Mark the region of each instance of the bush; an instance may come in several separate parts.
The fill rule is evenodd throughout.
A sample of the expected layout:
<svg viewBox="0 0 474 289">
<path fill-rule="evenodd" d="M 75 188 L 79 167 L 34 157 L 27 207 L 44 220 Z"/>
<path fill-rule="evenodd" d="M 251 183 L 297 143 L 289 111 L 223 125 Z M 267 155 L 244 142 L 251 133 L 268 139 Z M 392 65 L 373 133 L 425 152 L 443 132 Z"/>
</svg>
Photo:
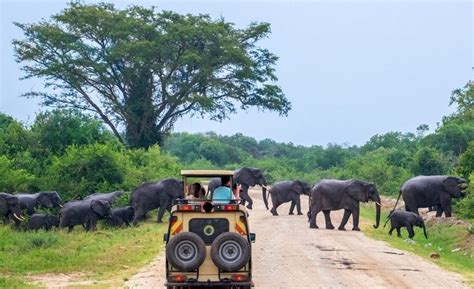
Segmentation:
<svg viewBox="0 0 474 289">
<path fill-rule="evenodd" d="M 64 155 L 54 158 L 51 165 L 48 170 L 48 174 L 43 185 L 43 190 L 56 190 L 60 192 L 65 200 L 80 198 L 96 192 L 106 192 L 120 189 L 126 176 L 127 170 L 131 163 L 123 152 L 124 148 L 118 145 L 117 144 L 96 144 L 86 145 L 81 147 L 73 146 L 68 147 Z"/>
<path fill-rule="evenodd" d="M 0 192 L 8 192 L 10 193 L 18 191 L 27 191 L 31 189 L 35 180 L 35 176 L 29 174 L 26 170 L 22 169 L 18 169 L 14 168 L 12 161 L 5 156 L 0 155 Z"/>
<path fill-rule="evenodd" d="M 456 212 L 461 218 L 470 219 L 474 220 L 474 172 L 470 174 L 469 181 L 470 185 L 469 187 L 469 191 L 466 197 L 460 200 L 455 206 L 455 210 Z"/>
</svg>

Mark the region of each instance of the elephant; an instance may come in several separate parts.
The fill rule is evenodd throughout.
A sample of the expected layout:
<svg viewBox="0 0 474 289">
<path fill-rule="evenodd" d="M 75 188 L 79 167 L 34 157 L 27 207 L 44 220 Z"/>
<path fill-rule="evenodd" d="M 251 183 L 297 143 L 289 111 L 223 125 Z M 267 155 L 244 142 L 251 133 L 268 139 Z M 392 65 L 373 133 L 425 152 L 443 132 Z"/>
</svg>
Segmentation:
<svg viewBox="0 0 474 289">
<path fill-rule="evenodd" d="M 319 212 L 323 211 L 326 223 L 326 229 L 334 229 L 330 217 L 330 211 L 335 210 L 344 209 L 344 215 L 338 230 L 345 230 L 345 226 L 351 214 L 353 217 L 353 231 L 360 231 L 359 224 L 359 203 L 371 200 L 376 203 L 376 223 L 373 228 L 378 228 L 380 221 L 380 212 L 381 202 L 379 194 L 375 184 L 360 180 L 345 180 L 323 179 L 314 186 L 310 192 L 310 210 L 308 213 L 310 224 L 310 228 L 318 228 L 316 221 L 316 217 Z"/>
<path fill-rule="evenodd" d="M 142 220 L 149 211 L 159 208 L 159 214 L 158 212 L 157 222 L 161 223 L 165 210 L 169 212 L 176 199 L 180 198 L 184 198 L 184 186 L 182 181 L 180 180 L 170 178 L 158 182 L 146 183 L 137 188 L 131 193 L 130 204 L 134 211 L 133 225 L 137 225 L 138 221 Z"/>
<path fill-rule="evenodd" d="M 40 229 L 50 230 L 53 227 L 59 227 L 59 217 L 54 215 L 48 214 L 33 214 L 28 221 L 27 228 L 29 230 L 34 230 L 36 231 Z"/>
<path fill-rule="evenodd" d="M 273 185 L 269 191 L 271 198 L 273 206 L 271 212 L 274 216 L 278 216 L 277 209 L 281 204 L 291 201 L 289 215 L 293 215 L 294 209 L 296 205 L 298 215 L 302 215 L 301 208 L 300 197 L 302 194 L 309 195 L 309 191 L 311 190 L 311 186 L 306 182 L 298 180 L 293 181 L 284 181 L 278 182 Z M 265 199 L 265 204 L 268 204 L 268 195 Z M 267 208 L 268 211 L 268 205 Z"/>
<path fill-rule="evenodd" d="M 125 223 L 128 227 L 133 220 L 134 215 L 134 211 L 132 207 L 130 206 L 125 206 L 127 207 L 113 208 L 111 213 L 111 217 L 108 221 L 108 225 L 110 226 L 117 227 L 122 227 Z"/>
<path fill-rule="evenodd" d="M 84 198 L 84 200 L 103 200 L 109 202 L 109 204 L 113 204 L 118 198 L 124 194 L 124 192 L 122 191 L 113 191 L 115 192 L 105 193 L 96 193 L 89 195 Z"/>
<path fill-rule="evenodd" d="M 247 208 L 252 209 L 253 205 L 253 201 L 248 192 L 249 188 L 258 185 L 262 186 L 262 194 L 265 203 L 267 198 L 265 198 L 267 190 L 267 182 L 261 170 L 257 168 L 251 168 L 245 167 L 234 171 L 233 182 L 241 185 L 240 197 L 242 206 L 247 202 L 248 202 Z M 221 185 L 221 181 L 220 178 L 212 178 L 208 186 L 208 193 L 212 193 L 215 188 Z M 266 207 L 268 208 L 268 203 L 266 203 Z"/>
<path fill-rule="evenodd" d="M 397 229 L 397 236 L 401 238 L 400 228 L 405 227 L 409 234 L 409 238 L 412 239 L 415 234 L 412 226 L 417 226 L 423 229 L 423 232 L 426 239 L 428 238 L 426 231 L 426 229 L 423 218 L 413 212 L 409 212 L 400 210 L 395 210 L 390 213 L 389 218 L 391 223 L 391 227 L 388 234 L 392 235 L 393 230 Z M 386 222 L 384 226 L 385 228 Z"/>
<path fill-rule="evenodd" d="M 451 217 L 451 198 L 459 198 L 464 195 L 463 191 L 467 188 L 467 183 L 465 179 L 451 176 L 436 175 L 432 176 L 419 176 L 412 178 L 403 184 L 394 208 L 395 210 L 401 195 L 405 203 L 405 210 L 419 214 L 418 209 L 427 207 L 436 208 L 436 217 L 441 217 L 443 211 L 446 217 Z"/>
<path fill-rule="evenodd" d="M 17 227 L 19 226 L 19 222 L 24 221 L 24 219 L 21 214 L 21 208 L 20 203 L 17 196 L 5 193 L 0 193 L 0 218 L 3 219 L 4 224 L 8 223 L 9 217 L 11 214 L 15 219 L 15 223 Z"/>
<path fill-rule="evenodd" d="M 83 225 L 86 230 L 96 231 L 96 225 L 98 220 L 103 219 L 110 218 L 112 213 L 110 205 L 107 201 L 101 200 L 81 200 L 77 201 L 73 201 L 66 203 L 64 207 L 60 210 L 60 220 L 59 227 L 62 228 L 68 227 L 68 232 L 72 231 L 74 226 L 79 225 Z"/>
<path fill-rule="evenodd" d="M 32 216 L 35 212 L 35 208 L 40 207 L 46 208 L 61 207 L 65 204 L 64 203 L 59 194 L 55 191 L 47 191 L 43 192 L 40 192 L 32 194 L 24 193 L 16 194 L 19 200 L 20 204 L 22 210 L 26 210 L 28 215 Z"/>
</svg>

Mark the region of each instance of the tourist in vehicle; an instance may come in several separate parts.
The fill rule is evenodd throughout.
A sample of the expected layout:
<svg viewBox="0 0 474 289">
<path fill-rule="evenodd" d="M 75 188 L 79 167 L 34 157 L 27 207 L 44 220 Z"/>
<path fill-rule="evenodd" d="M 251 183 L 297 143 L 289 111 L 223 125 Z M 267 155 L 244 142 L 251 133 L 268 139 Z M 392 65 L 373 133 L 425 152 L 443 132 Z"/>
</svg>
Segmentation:
<svg viewBox="0 0 474 289">
<path fill-rule="evenodd" d="M 188 193 L 186 198 L 189 199 L 203 199 L 205 194 L 205 190 L 203 186 L 199 183 L 197 182 L 188 186 Z"/>
<path fill-rule="evenodd" d="M 230 176 L 224 176 L 222 177 L 221 178 L 221 183 L 222 185 L 218 187 L 214 190 L 212 198 L 213 202 L 217 203 L 221 203 L 228 204 L 232 200 L 238 199 L 240 189 L 240 185 L 235 185 L 234 189 L 232 185 L 232 180 Z M 234 190 L 230 189 L 233 188 Z"/>
</svg>

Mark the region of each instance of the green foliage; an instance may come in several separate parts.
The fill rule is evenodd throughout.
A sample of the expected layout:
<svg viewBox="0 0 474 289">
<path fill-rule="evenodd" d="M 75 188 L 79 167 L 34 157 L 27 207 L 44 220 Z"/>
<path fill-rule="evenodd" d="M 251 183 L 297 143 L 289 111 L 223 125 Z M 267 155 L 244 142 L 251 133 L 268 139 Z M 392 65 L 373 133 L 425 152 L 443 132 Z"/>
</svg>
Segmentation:
<svg viewBox="0 0 474 289">
<path fill-rule="evenodd" d="M 121 287 L 124 278 L 134 274 L 136 270 L 150 262 L 163 247 L 161 243 L 157 245 L 157 240 L 161 240 L 167 227 L 150 220 L 138 227 L 109 230 L 102 228 L 96 232 L 86 232 L 78 225 L 72 233 L 67 233 L 59 230 L 31 232 L 16 231 L 6 226 L 0 226 L 0 276 L 8 276 L 8 280 L 28 274 L 82 272 L 92 279 L 101 281 L 102 279 L 113 280 L 116 284 L 102 284 L 102 287 Z M 11 285 L 0 277 L 0 286 L 4 284 Z"/>
<path fill-rule="evenodd" d="M 18 169 L 14 168 L 12 161 L 4 155 L 0 155 L 0 192 L 6 192 L 11 193 L 19 191 L 28 191 L 32 187 L 36 177 L 30 174 L 25 170 L 23 169 Z"/>
<path fill-rule="evenodd" d="M 471 141 L 468 147 L 465 152 L 461 155 L 459 159 L 459 163 L 457 167 L 457 172 L 462 176 L 467 179 L 471 173 L 472 174 L 474 171 L 474 141 Z"/>
<path fill-rule="evenodd" d="M 447 172 L 446 166 L 442 156 L 440 152 L 435 149 L 428 147 L 422 147 L 415 153 L 414 160 L 412 166 L 412 172 L 416 175 L 439 175 L 443 174 Z"/>
<path fill-rule="evenodd" d="M 95 143 L 99 143 L 112 142 L 114 139 L 110 132 L 105 130 L 101 122 L 87 115 L 82 114 L 77 110 L 62 110 L 56 109 L 56 110 L 40 113 L 36 118 L 31 128 L 31 134 L 35 141 L 35 144 L 38 154 L 63 154 L 68 146 L 73 145 L 80 146 Z"/>
<path fill-rule="evenodd" d="M 455 208 L 455 212 L 462 218 L 474 220 L 474 172 L 471 172 L 469 179 L 469 182 L 470 186 L 469 186 L 467 195 L 462 199 L 456 203 Z"/>
<path fill-rule="evenodd" d="M 124 156 L 123 149 L 117 145 L 96 143 L 79 147 L 77 146 L 71 146 L 67 148 L 65 154 L 54 158 L 48 172 L 48 184 L 46 189 L 59 191 L 63 196 L 63 198 L 67 200 L 85 196 L 95 192 L 104 192 L 119 189 L 124 181 L 127 170 L 127 166 L 131 164 L 128 159 Z"/>
<path fill-rule="evenodd" d="M 23 66 L 27 78 L 35 77 L 44 79 L 49 92 L 32 92 L 27 95 L 41 98 L 45 106 L 78 108 L 94 112 L 110 127 L 118 139 L 123 140 L 119 130 L 120 126 L 125 127 L 125 141 L 132 147 L 146 147 L 163 141 L 177 119 L 186 114 L 205 116 L 215 120 L 225 119 L 239 108 L 246 109 L 252 107 L 277 112 L 284 116 L 292 108 L 276 81 L 275 67 L 278 57 L 266 49 L 258 46 L 257 42 L 270 34 L 270 24 L 252 22 L 247 28 L 239 28 L 221 18 L 214 20 L 208 15 L 183 15 L 170 11 L 159 11 L 154 8 L 149 9 L 137 6 L 131 6 L 122 10 L 115 8 L 113 4 L 102 3 L 89 5 L 72 1 L 67 8 L 47 20 L 32 24 L 15 24 L 24 32 L 24 38 L 13 41 L 16 58 Z"/>
</svg>

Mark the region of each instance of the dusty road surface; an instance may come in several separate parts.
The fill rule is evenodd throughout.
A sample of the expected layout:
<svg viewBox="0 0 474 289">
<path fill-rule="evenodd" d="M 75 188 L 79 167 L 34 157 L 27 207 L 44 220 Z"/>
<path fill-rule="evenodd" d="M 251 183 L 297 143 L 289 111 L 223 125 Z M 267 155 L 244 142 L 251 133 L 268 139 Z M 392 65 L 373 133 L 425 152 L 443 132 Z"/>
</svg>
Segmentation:
<svg viewBox="0 0 474 289">
<path fill-rule="evenodd" d="M 469 288 L 458 274 L 448 272 L 421 258 L 393 248 L 383 242 L 372 240 L 361 233 L 351 231 L 352 225 L 348 224 L 345 231 L 320 229 L 310 230 L 305 216 L 288 216 L 289 204 L 278 207 L 279 217 L 273 217 L 265 208 L 259 191 L 253 189 L 254 209 L 250 211 L 251 231 L 257 233 L 257 242 L 253 245 L 254 277 L 256 288 Z M 164 258 L 162 253 L 150 264 L 142 269 L 124 285 L 130 288 L 159 288 L 165 281 Z M 342 210 L 331 214 L 334 224 L 338 224 L 342 216 Z M 323 214 L 318 216 L 318 227 L 324 228 Z M 307 212 L 307 200 L 305 196 L 302 200 L 303 206 L 303 214 Z"/>
</svg>

